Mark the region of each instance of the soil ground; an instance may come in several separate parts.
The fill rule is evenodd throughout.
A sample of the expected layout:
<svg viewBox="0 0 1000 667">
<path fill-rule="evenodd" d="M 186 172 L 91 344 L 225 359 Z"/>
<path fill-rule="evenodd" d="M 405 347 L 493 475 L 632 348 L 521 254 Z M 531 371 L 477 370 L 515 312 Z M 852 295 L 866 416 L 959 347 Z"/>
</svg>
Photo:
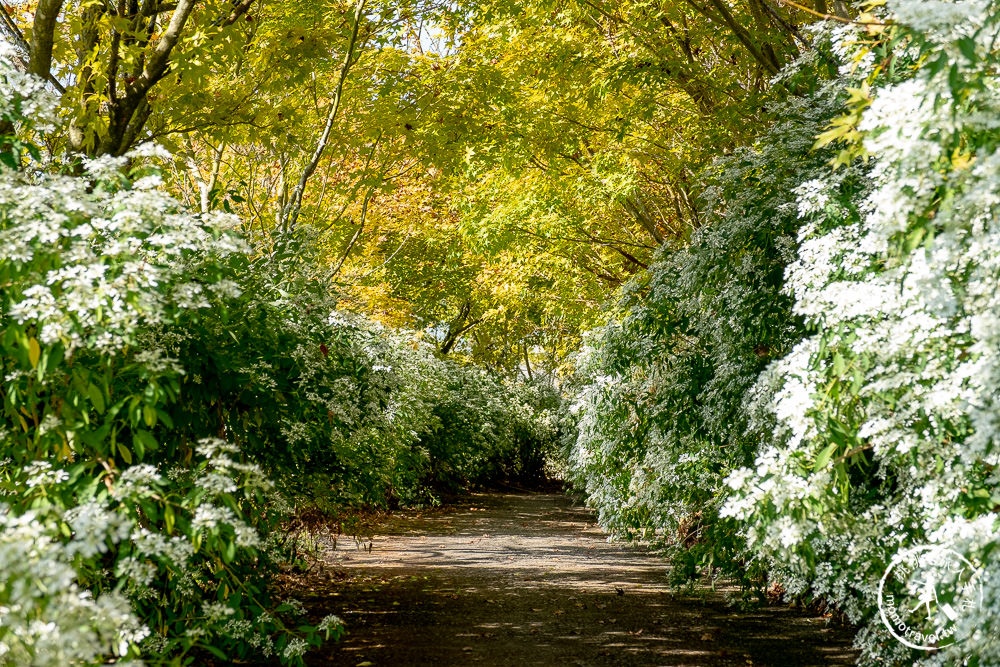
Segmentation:
<svg viewBox="0 0 1000 667">
<path fill-rule="evenodd" d="M 679 593 L 669 585 L 665 561 L 639 548 L 608 542 L 588 510 L 575 506 L 566 495 L 551 493 L 475 493 L 445 508 L 397 513 L 379 523 L 368 537 L 320 535 L 318 561 L 308 572 L 285 583 L 306 606 L 312 622 L 331 612 L 344 618 L 348 634 L 338 643 L 330 642 L 305 656 L 308 666 L 376 666 L 443 665 L 511 666 L 770 665 L 777 667 L 854 664 L 849 629 L 829 625 L 827 619 L 779 605 L 744 613 L 727 604 L 725 591 L 704 589 Z"/>
</svg>

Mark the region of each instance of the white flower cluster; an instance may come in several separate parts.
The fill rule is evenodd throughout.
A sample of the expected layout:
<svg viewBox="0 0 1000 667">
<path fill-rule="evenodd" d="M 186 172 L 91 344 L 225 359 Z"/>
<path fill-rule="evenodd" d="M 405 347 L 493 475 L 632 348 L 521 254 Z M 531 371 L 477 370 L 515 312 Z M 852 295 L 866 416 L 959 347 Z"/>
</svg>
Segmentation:
<svg viewBox="0 0 1000 667">
<path fill-rule="evenodd" d="M 831 178 L 827 155 L 812 150 L 816 135 L 842 108 L 842 85 L 828 84 L 810 98 L 793 98 L 775 106 L 773 113 L 780 120 L 753 144 L 717 160 L 706 172 L 709 180 L 704 207 L 707 222 L 683 247 L 664 247 L 636 290 L 649 294 L 624 294 L 622 308 L 607 325 L 590 333 L 575 361 L 576 373 L 585 380 L 569 407 L 568 468 L 576 483 L 585 490 L 604 528 L 628 535 L 661 541 L 676 554 L 687 543 L 709 544 L 720 501 L 726 496 L 725 475 L 735 466 L 743 466 L 756 444 L 754 434 L 769 432 L 767 425 L 754 425 L 748 410 L 752 389 L 766 360 L 791 347 L 799 334 L 790 310 L 791 298 L 780 293 L 780 273 L 794 256 L 799 215 L 842 212 L 845 189 L 859 179 L 862 169 L 849 168 Z M 731 537 L 720 535 L 719 551 L 737 546 Z M 792 539 L 789 527 L 774 535 L 779 543 Z"/>
<path fill-rule="evenodd" d="M 14 47 L 4 39 L 0 39 L 0 118 L 22 122 L 30 122 L 35 130 L 45 132 L 53 130 L 58 122 L 56 111 L 59 107 L 59 96 L 47 83 L 38 77 L 21 72 L 13 66 L 13 58 L 18 55 Z"/>
<path fill-rule="evenodd" d="M 875 590 L 886 563 L 899 548 L 922 542 L 956 545 L 973 560 L 1000 542 L 1000 520 L 988 504 L 972 505 L 971 495 L 996 496 L 1000 458 L 1000 166 L 1000 95 L 995 46 L 1000 39 L 999 8 L 992 0 L 953 2 L 898 0 L 890 4 L 896 19 L 928 44 L 929 55 L 913 78 L 877 89 L 862 122 L 865 149 L 876 158 L 874 191 L 860 204 L 861 218 L 821 219 L 823 184 L 808 182 L 799 189 L 801 214 L 815 217 L 803 230 L 799 258 L 788 270 L 787 285 L 796 300 L 795 310 L 818 330 L 770 368 L 759 382 L 780 427 L 776 443 L 763 449 L 753 468 L 737 471 L 727 481 L 734 491 L 722 513 L 745 521 L 751 545 L 841 604 L 853 617 L 871 622 L 859 640 L 866 661 L 886 659 L 893 650 L 875 612 Z M 987 585 L 983 608 L 966 621 L 969 641 L 926 660 L 930 664 L 957 664 L 962 655 L 976 655 L 986 664 L 1000 664 L 1000 653 L 989 635 L 1000 629 L 1000 597 Z M 856 464 L 860 456 L 871 471 L 863 488 L 852 488 L 841 468 Z M 994 580 L 1000 573 L 994 560 L 982 562 Z"/>
<path fill-rule="evenodd" d="M 10 514 L 7 507 L 0 505 L 0 664 L 21 665 L 52 665 L 89 664 L 106 655 L 125 655 L 131 643 L 137 643 L 150 633 L 136 618 L 128 602 L 118 595 L 104 595 L 97 598 L 76 584 L 77 574 L 72 564 L 75 553 L 85 553 L 110 539 L 120 537 L 118 524 L 100 521 L 106 513 L 82 511 L 69 521 L 78 529 L 91 531 L 86 534 L 77 533 L 67 544 L 55 538 L 56 528 L 49 515 L 31 511 L 16 517 Z"/>
<path fill-rule="evenodd" d="M 208 307 L 210 294 L 231 295 L 235 289 L 228 280 L 204 285 L 192 275 L 191 259 L 195 257 L 222 257 L 245 250 L 243 243 L 223 230 L 234 227 L 232 219 L 224 215 L 196 216 L 181 212 L 176 201 L 157 190 L 158 178 L 141 178 L 130 187 L 111 192 L 92 185 L 93 180 L 110 179 L 122 171 L 129 160 L 149 151 L 140 151 L 121 158 L 102 158 L 88 162 L 87 178 L 44 174 L 32 180 L 20 172 L 0 171 L 0 243 L 5 248 L 1 262 L 10 262 L 28 272 L 17 281 L 23 288 L 0 318 L 10 318 L 20 324 L 35 323 L 39 330 L 38 339 L 44 346 L 62 342 L 69 352 L 89 343 L 101 351 L 119 350 L 143 324 L 150 325 L 169 317 L 178 309 Z M 157 358 L 156 363 L 169 366 L 173 361 Z"/>
</svg>

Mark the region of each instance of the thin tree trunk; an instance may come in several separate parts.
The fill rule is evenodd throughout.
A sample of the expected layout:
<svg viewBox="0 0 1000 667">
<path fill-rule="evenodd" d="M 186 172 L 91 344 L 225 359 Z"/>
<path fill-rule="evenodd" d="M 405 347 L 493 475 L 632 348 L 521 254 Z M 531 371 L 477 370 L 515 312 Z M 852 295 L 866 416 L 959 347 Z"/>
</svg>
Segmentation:
<svg viewBox="0 0 1000 667">
<path fill-rule="evenodd" d="M 110 100 L 111 110 L 107 134 L 96 149 L 98 154 L 122 155 L 135 143 L 151 112 L 147 97 L 149 92 L 166 74 L 169 68 L 172 51 L 179 41 L 185 25 L 195 6 L 195 0 L 179 0 L 166 27 L 160 36 L 147 59 L 141 73 L 133 82 L 129 83 L 123 97 L 115 97 Z"/>
<path fill-rule="evenodd" d="M 219 147 L 214 152 L 212 168 L 208 184 L 208 191 L 209 193 L 216 188 L 221 168 L 221 164 L 226 148 L 226 141 L 221 141 Z"/>
<path fill-rule="evenodd" d="M 363 201 L 359 223 L 357 229 L 345 247 L 337 264 L 333 272 L 332 277 L 336 278 L 354 246 L 361 235 L 364 228 L 369 202 L 374 192 L 374 188 L 369 190 Z"/>
<path fill-rule="evenodd" d="M 648 214 L 641 202 L 631 196 L 627 196 L 624 200 L 624 206 L 650 235 L 654 239 L 657 244 L 662 244 L 665 238 L 657 227 L 656 223 Z"/>
<path fill-rule="evenodd" d="M 220 143 L 218 148 L 212 148 L 212 163 L 209 178 L 205 179 L 197 163 L 195 150 L 189 134 L 185 136 L 185 145 L 187 149 L 185 160 L 191 179 L 197 187 L 199 192 L 199 209 L 202 214 L 208 213 L 211 207 L 211 192 L 215 189 L 220 171 L 222 158 L 226 147 L 225 142 Z"/>
<path fill-rule="evenodd" d="M 39 0 L 33 18 L 28 71 L 48 80 L 51 76 L 51 66 L 54 41 L 54 34 L 57 24 L 57 19 L 65 0 Z"/>
<path fill-rule="evenodd" d="M 483 321 L 482 317 L 468 322 L 468 318 L 471 312 L 472 305 L 470 300 L 466 300 L 460 309 L 459 313 L 449 326 L 449 329 L 440 347 L 439 352 L 442 356 L 448 355 L 459 339 L 461 335 L 479 323 Z"/>
<path fill-rule="evenodd" d="M 773 60 L 768 58 L 763 51 L 759 49 L 754 39 L 744 27 L 737 22 L 723 0 L 707 0 L 718 13 L 718 17 L 711 14 L 706 7 L 700 5 L 692 0 L 687 0 L 689 5 L 714 22 L 721 18 L 721 22 L 725 24 L 744 47 L 762 67 L 772 75 L 777 74 L 780 68 L 780 64 Z"/>
<path fill-rule="evenodd" d="M 279 158 L 279 179 L 276 190 L 277 208 L 275 215 L 276 226 L 280 228 L 282 221 L 282 212 L 288 200 L 287 169 L 288 158 L 283 153 Z"/>
<path fill-rule="evenodd" d="M 315 171 L 328 144 L 333 125 L 341 106 L 343 88 L 348 74 L 355 61 L 354 56 L 357 45 L 360 25 L 364 10 L 366 0 L 358 0 L 354 13 L 352 31 L 339 74 L 332 101 L 321 136 L 318 141 L 312 157 L 304 169 L 287 203 L 281 210 L 280 219 L 280 227 L 285 233 L 293 230 L 297 223 L 306 184 Z"/>
</svg>

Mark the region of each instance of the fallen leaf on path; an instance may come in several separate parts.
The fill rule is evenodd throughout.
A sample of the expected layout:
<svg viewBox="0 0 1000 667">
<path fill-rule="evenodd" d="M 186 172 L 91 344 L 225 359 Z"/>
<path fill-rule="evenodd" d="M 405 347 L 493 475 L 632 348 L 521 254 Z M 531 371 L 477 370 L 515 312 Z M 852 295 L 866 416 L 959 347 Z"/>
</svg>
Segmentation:
<svg viewBox="0 0 1000 667">
<path fill-rule="evenodd" d="M 711 633 L 705 633 L 700 636 L 701 641 L 711 641 L 715 638 L 714 637 Z"/>
</svg>

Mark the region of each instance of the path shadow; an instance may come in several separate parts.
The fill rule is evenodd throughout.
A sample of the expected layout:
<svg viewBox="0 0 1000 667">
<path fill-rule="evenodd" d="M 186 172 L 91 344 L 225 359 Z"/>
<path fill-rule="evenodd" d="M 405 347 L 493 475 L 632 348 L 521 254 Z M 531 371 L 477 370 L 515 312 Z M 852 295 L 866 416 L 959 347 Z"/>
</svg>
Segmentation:
<svg viewBox="0 0 1000 667">
<path fill-rule="evenodd" d="M 340 643 L 327 645 L 307 656 L 307 665 L 544 665 L 775 665 L 852 665 L 856 656 L 848 629 L 828 627 L 826 620 L 783 607 L 770 607 L 747 613 L 728 606 L 721 592 L 701 591 L 698 596 L 683 596 L 670 589 L 664 561 L 640 549 L 606 541 L 591 514 L 560 494 L 476 494 L 455 508 L 395 515 L 361 548 L 351 539 L 323 538 L 322 563 L 311 575 L 295 582 L 296 592 L 316 619 L 332 612 L 347 622 L 348 634 Z"/>
</svg>

